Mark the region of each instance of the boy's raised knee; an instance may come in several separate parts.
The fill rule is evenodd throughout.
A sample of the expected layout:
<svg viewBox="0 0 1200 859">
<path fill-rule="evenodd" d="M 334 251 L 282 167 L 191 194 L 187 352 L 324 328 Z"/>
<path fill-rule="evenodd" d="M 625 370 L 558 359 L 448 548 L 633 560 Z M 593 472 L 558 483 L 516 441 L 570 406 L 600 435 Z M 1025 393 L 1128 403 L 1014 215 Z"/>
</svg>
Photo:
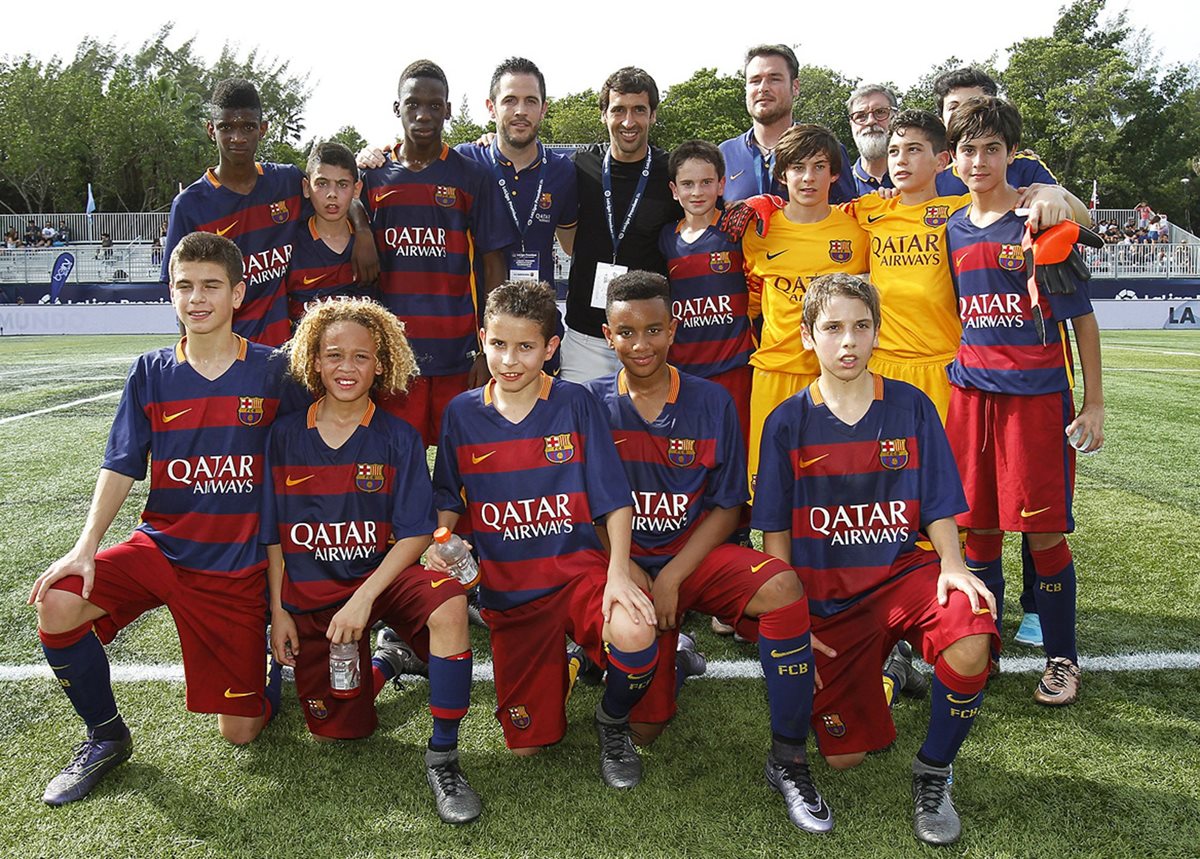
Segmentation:
<svg viewBox="0 0 1200 859">
<path fill-rule="evenodd" d="M 245 745 L 255 740 L 261 732 L 264 725 L 263 717 L 241 717 L 218 714 L 218 721 L 219 730 L 224 739 L 234 745 Z"/>
<path fill-rule="evenodd" d="M 846 770 L 857 766 L 865 760 L 866 756 L 865 752 L 828 756 L 825 757 L 826 762 L 832 769 L 839 770 Z"/>
</svg>

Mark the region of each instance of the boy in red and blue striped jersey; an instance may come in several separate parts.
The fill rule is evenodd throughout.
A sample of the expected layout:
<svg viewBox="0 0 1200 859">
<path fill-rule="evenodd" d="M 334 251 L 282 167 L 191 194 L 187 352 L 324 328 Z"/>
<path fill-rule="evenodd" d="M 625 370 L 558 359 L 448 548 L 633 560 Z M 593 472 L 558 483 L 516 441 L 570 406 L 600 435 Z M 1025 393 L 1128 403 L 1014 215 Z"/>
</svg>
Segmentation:
<svg viewBox="0 0 1200 859">
<path fill-rule="evenodd" d="M 326 301 L 309 312 L 296 331 L 290 355 L 290 371 L 318 399 L 307 411 L 287 415 L 274 426 L 267 445 L 268 481 L 261 536 L 267 547 L 272 617 L 272 649 L 277 660 L 295 668 L 296 684 L 310 731 L 322 740 L 369 737 L 378 723 L 373 699 L 400 668 L 383 647 L 372 661 L 371 688 L 349 698 L 333 697 L 329 671 L 330 645 L 357 641 L 361 664 L 366 664 L 372 624 L 382 619 L 399 632 L 423 661 L 427 659 L 433 731 L 425 755 L 426 773 L 440 817 L 447 823 L 467 823 L 479 817 L 482 804 L 458 767 L 458 731 L 469 704 L 472 658 L 468 636 L 465 592 L 457 580 L 428 571 L 417 563 L 434 530 L 433 496 L 422 442 L 415 429 L 376 407 L 372 393 L 404 389 L 415 373 L 417 364 L 398 321 L 387 309 L 367 300 Z"/>
<path fill-rule="evenodd" d="M 353 265 L 354 228 L 348 216 L 361 191 L 362 185 L 353 153 L 341 143 L 325 141 L 314 144 L 306 166 L 307 174 L 303 180 L 303 193 L 312 209 L 312 214 L 298 231 L 285 281 L 289 318 L 294 328 L 312 302 L 331 297 L 375 297 L 375 288 L 357 282 Z"/>
<path fill-rule="evenodd" d="M 1021 119 L 1016 107 L 987 96 L 966 100 L 952 114 L 947 139 L 971 194 L 971 204 L 951 216 L 946 234 L 964 334 L 949 371 L 952 393 L 946 423 L 971 510 L 957 519 L 967 530 L 966 561 L 1001 599 L 1003 594 L 1002 545 L 1004 531 L 1026 533 L 1037 579 L 1034 594 L 1048 660 L 1033 698 L 1045 705 L 1067 705 L 1077 699 L 1080 682 L 1075 634 L 1076 575 L 1066 535 L 1074 529 L 1072 506 L 1076 454 L 1068 438 L 1078 433 L 1078 449 L 1089 452 L 1102 446 L 1104 413 L 1098 325 L 1083 283 L 1068 294 L 1041 290 L 1028 261 L 1038 264 L 1039 249 L 1023 250 L 1044 222 L 1059 222 L 1036 203 L 1025 217 L 1013 211 L 1019 194 L 1005 178 L 1021 136 Z M 1072 356 L 1066 321 L 1075 333 L 1084 380 L 1085 400 L 1078 414 L 1074 410 Z M 1082 203 L 1068 194 L 1066 206 L 1077 221 L 1089 215 Z"/>
<path fill-rule="evenodd" d="M 766 770 L 769 783 L 784 796 L 792 822 L 809 832 L 828 832 L 834 818 L 812 782 L 805 748 L 813 695 L 813 659 L 809 639 L 808 604 L 794 570 L 783 560 L 730 542 L 748 494 L 743 437 L 732 399 L 720 385 L 679 371 L 666 361 L 679 320 L 672 319 L 670 286 L 658 273 L 635 271 L 616 276 L 609 285 L 605 334 L 624 367 L 617 374 L 589 382 L 587 387 L 601 400 L 635 500 L 631 558 L 649 577 L 659 629 L 659 666 L 649 691 L 630 716 L 637 737 L 644 745 L 658 736 L 676 711 L 676 665 L 677 625 L 692 608 L 713 615 L 757 642 L 766 684 L 772 739 Z"/>
<path fill-rule="evenodd" d="M 243 254 L 246 297 L 234 316 L 234 332 L 253 342 L 277 347 L 287 341 L 291 331 L 284 282 L 301 218 L 303 173 L 292 165 L 255 161 L 257 146 L 268 130 L 258 92 L 250 81 L 231 79 L 219 82 L 214 91 L 208 133 L 218 148 L 219 162 L 175 198 L 169 218 L 161 280 L 168 283 L 171 252 L 182 237 L 194 231 L 211 232 L 234 241 Z M 371 240 L 355 241 L 354 260 L 363 282 L 373 282 L 378 270 L 378 260 Z M 363 236 L 370 238 L 365 211 L 356 203 L 351 217 Z"/>
<path fill-rule="evenodd" d="M 486 364 L 478 342 L 479 310 L 487 293 L 504 279 L 506 269 L 505 249 L 518 239 L 512 221 L 502 207 L 495 184 L 487 169 L 446 146 L 442 139 L 443 126 L 450 113 L 447 79 L 441 68 L 428 60 L 419 60 L 406 67 L 400 77 L 395 112 L 403 127 L 403 140 L 387 153 L 385 165 L 364 171 L 362 201 L 371 214 L 373 235 L 381 257 L 380 301 L 402 320 L 421 371 L 406 395 L 382 400 L 381 405 L 418 429 L 427 445 L 435 443 L 445 405 L 457 394 L 482 384 L 487 379 Z M 484 284 L 475 283 L 474 260 L 483 257 Z"/>
<path fill-rule="evenodd" d="M 809 602 L 819 684 L 814 698 L 812 723 L 823 755 L 834 769 L 858 766 L 869 752 L 887 747 L 897 736 L 878 669 L 898 639 L 907 639 L 934 668 L 929 730 L 913 764 L 914 834 L 922 841 L 943 845 L 957 840 L 962 828 L 950 798 L 951 765 L 979 710 L 988 673 L 989 645 L 997 640 L 992 593 L 962 564 L 954 516 L 967 508 L 952 455 L 935 407 L 926 395 L 907 383 L 883 378 L 867 371 L 881 318 L 878 291 L 853 275 L 833 274 L 811 280 L 804 298 L 802 332 L 804 347 L 816 353 L 821 369 L 819 379 L 775 408 L 764 426 L 752 525 L 764 531 L 764 550 L 795 565 Z"/>
<path fill-rule="evenodd" d="M 256 538 L 262 499 L 264 446 L 283 393 L 284 359 L 232 332 L 232 318 L 244 295 L 241 251 L 229 240 L 206 233 L 192 233 L 177 243 L 170 261 L 171 297 L 186 334 L 177 345 L 144 354 L 132 367 L 114 420 L 86 524 L 73 550 L 49 567 L 36 582 L 29 602 L 37 604 L 39 632 L 46 658 L 88 731 L 73 760 L 47 787 L 43 801 L 56 806 L 85 797 L 108 771 L 131 755 L 132 741 L 115 702 L 104 645 L 147 610 L 166 604 L 170 609 L 180 637 L 189 711 L 217 713 L 221 735 L 236 745 L 252 741 L 279 706 L 279 671 L 265 684 L 266 557 Z M 99 552 L 99 545 L 135 481 L 145 477 L 149 458 L 150 488 L 141 522 L 128 540 Z"/>
<path fill-rule="evenodd" d="M 670 354 L 671 364 L 684 372 L 720 383 L 733 397 L 746 445 L 748 441 L 751 370 L 748 363 L 754 345 L 748 313 L 748 296 L 741 244 L 716 227 L 719 215 L 716 206 L 724 187 L 724 162 L 720 150 L 710 142 L 691 140 L 678 145 L 667 161 L 671 192 L 686 214 L 680 222 L 663 227 L 658 246 L 667 261 L 672 314 L 678 322 Z"/>
<path fill-rule="evenodd" d="M 481 603 L 491 636 L 499 717 L 508 748 L 523 756 L 560 740 L 565 733 L 568 672 L 563 633 L 583 647 L 594 662 L 608 668 L 608 681 L 594 718 L 601 745 L 601 776 L 611 788 L 631 788 L 641 780 L 641 762 L 630 740 L 629 713 L 650 687 L 657 659 L 654 607 L 630 569 L 631 495 L 600 404 L 582 386 L 546 376 L 541 367 L 557 347 L 555 294 L 549 286 L 528 281 L 508 281 L 489 294 L 481 335 L 493 381 L 455 397 L 445 412 L 434 471 L 438 525 L 452 528 L 469 509 L 481 565 Z M 437 568 L 445 562 L 433 557 L 426 562 Z"/>
</svg>

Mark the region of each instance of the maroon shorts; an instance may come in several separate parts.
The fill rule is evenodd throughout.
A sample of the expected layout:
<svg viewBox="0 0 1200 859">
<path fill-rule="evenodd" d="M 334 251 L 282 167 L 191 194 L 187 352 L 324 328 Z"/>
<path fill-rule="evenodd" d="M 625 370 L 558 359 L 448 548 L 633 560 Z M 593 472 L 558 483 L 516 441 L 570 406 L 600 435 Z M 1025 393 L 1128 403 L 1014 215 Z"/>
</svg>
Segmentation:
<svg viewBox="0 0 1200 859">
<path fill-rule="evenodd" d="M 363 637 L 358 641 L 361 677 L 360 693 L 353 698 L 343 699 L 333 697 L 330 690 L 329 659 L 329 642 L 325 636 L 330 622 L 341 606 L 324 609 L 316 612 L 293 615 L 301 641 L 295 669 L 296 690 L 310 731 L 317 736 L 339 739 L 354 739 L 369 736 L 377 726 L 370 662 L 372 652 L 370 627 L 382 620 L 410 645 L 421 659 L 429 661 L 428 617 L 442 604 L 466 593 L 457 580 L 414 565 L 403 570 L 375 601 Z"/>
<path fill-rule="evenodd" d="M 266 579 L 263 568 L 238 577 L 189 572 L 173 565 L 148 535 L 136 530 L 128 540 L 96 554 L 94 588 L 87 599 L 107 613 L 93 623 L 98 638 L 107 645 L 118 633 L 146 611 L 166 604 L 173 617 L 180 640 L 186 685 L 186 706 L 190 711 L 248 717 L 263 716 L 266 708 L 265 685 L 267 666 L 266 621 L 268 604 Z M 75 575 L 56 581 L 51 587 L 80 594 L 83 580 Z"/>
<path fill-rule="evenodd" d="M 956 517 L 960 528 L 1038 533 L 1071 533 L 1074 529 L 1072 503 L 1075 475 L 1075 452 L 1066 439 L 1065 428 L 1075 417 L 1071 391 L 1033 396 L 1010 395 L 953 387 L 947 416 L 946 429 L 961 477 L 970 511 Z"/>
<path fill-rule="evenodd" d="M 607 581 L 607 568 L 598 566 L 571 581 L 557 591 L 507 611 L 482 610 L 489 625 L 497 700 L 496 713 L 509 748 L 537 747 L 557 743 L 566 731 L 565 703 L 568 690 L 567 668 L 564 636 L 568 635 L 585 649 L 589 657 L 603 668 L 607 665 L 603 636 L 602 598 Z"/>
<path fill-rule="evenodd" d="M 709 381 L 722 385 L 732 396 L 737 412 L 742 433 L 744 446 L 748 449 L 749 441 L 750 419 L 750 397 L 753 372 L 751 367 L 748 365 L 709 377 Z"/>
<path fill-rule="evenodd" d="M 822 754 L 826 756 L 867 752 L 886 748 L 897 736 L 883 689 L 881 668 L 892 647 L 902 638 L 908 640 L 927 663 L 934 664 L 940 653 L 956 641 L 972 635 L 985 634 L 994 637 L 993 647 L 999 649 L 1000 642 L 991 613 L 972 613 L 967 595 L 952 590 L 946 608 L 939 605 L 935 594 L 941 564 L 931 552 L 931 562 L 877 590 L 852 607 L 828 618 L 812 617 L 813 634 L 839 654 L 831 659 L 814 649 L 816 666 L 824 687 L 814 693 L 812 727 Z"/>
<path fill-rule="evenodd" d="M 779 573 L 793 570 L 786 562 L 750 548 L 726 544 L 713 549 L 681 585 L 678 602 L 678 613 L 693 610 L 712 615 L 731 625 L 745 638 L 755 642 L 758 637 L 758 620 L 744 616 L 746 606 L 764 584 Z M 629 721 L 637 723 L 660 723 L 669 721 L 676 712 L 675 686 L 676 682 L 675 656 L 678 637 L 678 628 L 660 633 L 658 640 L 659 654 L 655 676 L 646 694 L 633 709 Z"/>
<path fill-rule="evenodd" d="M 449 402 L 468 388 L 468 373 L 441 376 L 419 376 L 412 380 L 408 393 L 381 397 L 379 403 L 386 411 L 410 424 L 420 433 L 426 446 L 437 444 L 440 434 L 442 415 Z"/>
</svg>

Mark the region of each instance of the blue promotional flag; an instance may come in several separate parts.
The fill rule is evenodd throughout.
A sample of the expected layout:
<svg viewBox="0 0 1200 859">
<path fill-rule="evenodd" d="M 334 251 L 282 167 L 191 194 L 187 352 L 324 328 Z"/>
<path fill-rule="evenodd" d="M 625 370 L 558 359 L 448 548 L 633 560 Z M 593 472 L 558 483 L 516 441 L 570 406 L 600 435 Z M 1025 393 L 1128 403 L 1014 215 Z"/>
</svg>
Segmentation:
<svg viewBox="0 0 1200 859">
<path fill-rule="evenodd" d="M 94 197 L 91 183 L 88 183 L 87 190 L 87 198 L 85 212 L 90 216 L 97 209 Z"/>
<path fill-rule="evenodd" d="M 60 294 L 63 286 L 69 277 L 75 265 L 75 256 L 69 252 L 63 252 L 56 259 L 53 268 L 50 289 L 50 303 L 58 303 Z"/>
</svg>

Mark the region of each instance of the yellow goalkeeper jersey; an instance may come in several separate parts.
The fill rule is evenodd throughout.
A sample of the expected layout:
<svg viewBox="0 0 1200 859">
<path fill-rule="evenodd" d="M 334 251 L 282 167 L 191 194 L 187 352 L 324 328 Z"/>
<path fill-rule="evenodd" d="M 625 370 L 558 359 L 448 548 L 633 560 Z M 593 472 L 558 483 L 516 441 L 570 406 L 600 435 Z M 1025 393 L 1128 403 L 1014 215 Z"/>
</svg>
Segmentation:
<svg viewBox="0 0 1200 859">
<path fill-rule="evenodd" d="M 970 195 L 937 197 L 916 205 L 902 205 L 899 196 L 885 200 L 872 193 L 842 206 L 843 210 L 853 216 L 870 237 L 870 279 L 880 293 L 882 319 L 876 356 L 891 361 L 926 360 L 955 353 L 961 339 L 961 327 L 946 245 L 946 225 L 951 214 L 970 203 Z"/>
<path fill-rule="evenodd" d="M 820 371 L 815 354 L 804 349 L 800 333 L 803 299 L 808 281 L 820 275 L 841 272 L 864 276 L 868 269 L 868 237 L 852 215 L 834 207 L 826 218 L 817 223 L 801 224 L 788 220 L 782 210 L 772 213 L 767 237 L 760 237 L 755 229 L 748 229 L 743 238 L 743 253 L 750 297 L 749 309 L 752 319 L 761 314 L 762 328 L 759 345 L 751 358 L 751 364 L 758 369 L 796 374 L 817 375 Z"/>
</svg>

